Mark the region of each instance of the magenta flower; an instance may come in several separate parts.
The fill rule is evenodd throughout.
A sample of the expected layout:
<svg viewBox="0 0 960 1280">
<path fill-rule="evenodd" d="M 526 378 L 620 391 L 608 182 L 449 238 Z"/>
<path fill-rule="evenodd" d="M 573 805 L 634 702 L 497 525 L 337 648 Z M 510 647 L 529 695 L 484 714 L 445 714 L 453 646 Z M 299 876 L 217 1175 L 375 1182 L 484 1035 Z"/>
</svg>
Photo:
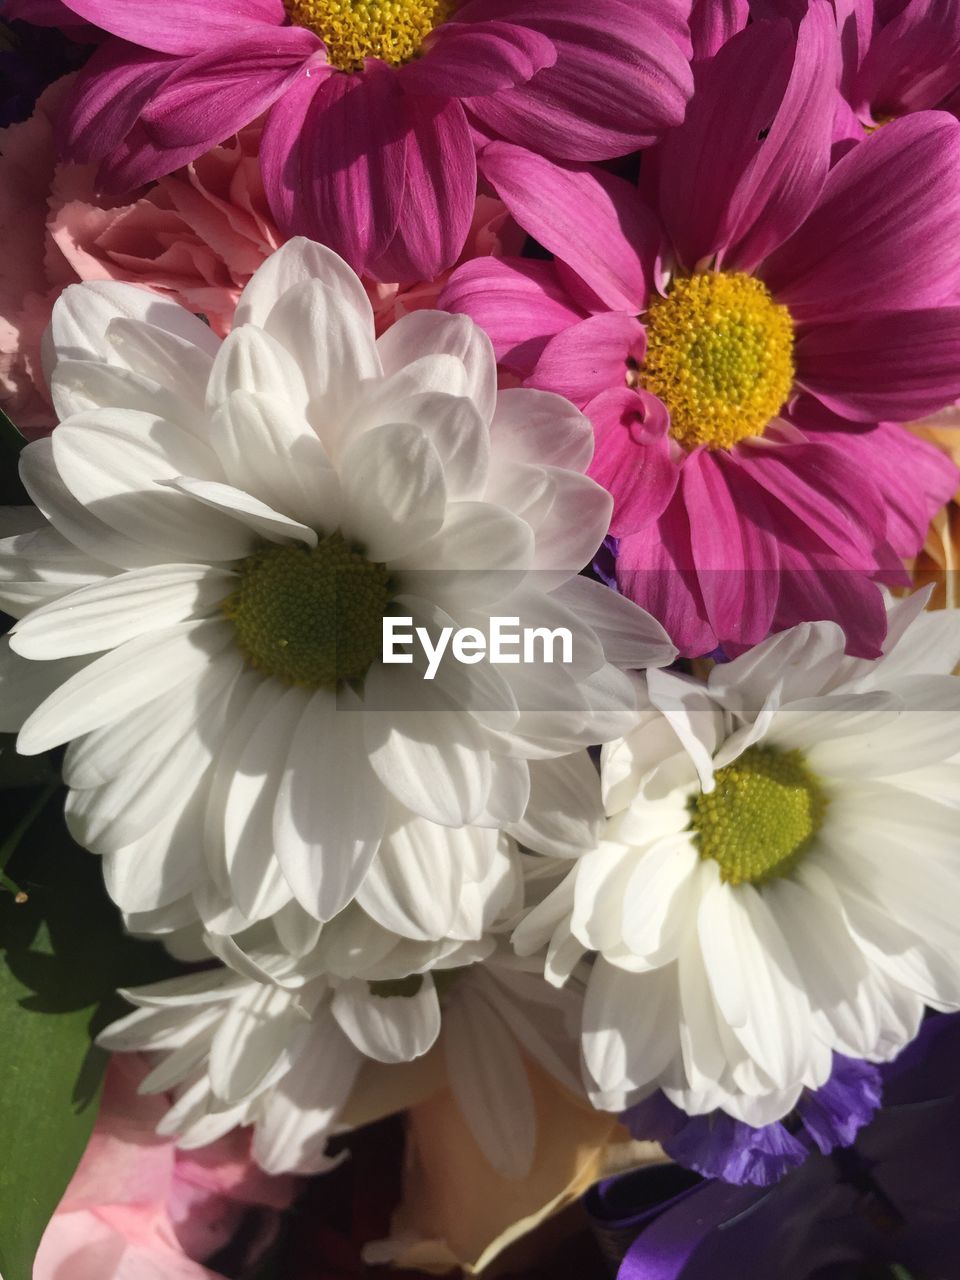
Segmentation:
<svg viewBox="0 0 960 1280">
<path fill-rule="evenodd" d="M 582 161 L 617 156 L 650 144 L 681 119 L 691 88 L 688 0 L 594 0 L 466 0 L 127 0 L 67 0 L 71 10 L 112 34 L 84 71 L 65 119 L 64 146 L 70 159 L 100 162 L 100 181 L 111 190 L 129 190 L 178 168 L 268 111 L 260 162 L 272 210 L 284 233 L 317 237 L 340 253 L 357 271 L 382 280 L 432 279 L 457 259 L 469 230 L 476 193 L 475 139 L 517 141 L 555 159 Z"/>
<path fill-rule="evenodd" d="M 887 625 L 877 580 L 888 580 L 921 545 L 929 519 L 957 484 L 954 466 L 896 425 L 949 403 L 960 391 L 960 308 L 948 305 L 960 286 L 960 123 L 944 113 L 920 112 L 874 133 L 829 170 L 839 53 L 832 8 L 816 0 L 795 37 L 788 22 L 757 22 L 730 39 L 712 59 L 696 64 L 696 90 L 685 122 L 643 161 L 640 193 L 624 180 L 580 166 L 555 166 L 505 142 L 487 146 L 480 161 L 518 222 L 555 254 L 555 262 L 477 261 L 458 269 L 440 304 L 469 314 L 490 332 L 502 365 L 531 385 L 564 393 L 591 416 L 598 441 L 592 475 L 613 492 L 618 587 L 656 615 L 686 655 L 738 649 L 804 619 L 835 619 L 845 628 L 851 653 L 876 656 Z"/>
</svg>

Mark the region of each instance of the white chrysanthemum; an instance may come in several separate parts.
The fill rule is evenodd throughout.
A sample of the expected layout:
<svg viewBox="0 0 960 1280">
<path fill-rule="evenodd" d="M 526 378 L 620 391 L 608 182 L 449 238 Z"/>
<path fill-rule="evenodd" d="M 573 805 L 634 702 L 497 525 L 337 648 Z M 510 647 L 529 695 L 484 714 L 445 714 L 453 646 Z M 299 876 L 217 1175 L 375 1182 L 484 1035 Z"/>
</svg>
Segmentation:
<svg viewBox="0 0 960 1280">
<path fill-rule="evenodd" d="M 485 1156 L 505 1176 L 522 1177 L 529 1168 L 536 1142 L 536 1114 L 525 1061 L 532 1060 L 570 1090 L 579 1092 L 577 1037 L 581 1001 L 572 993 L 556 991 L 509 955 L 492 955 L 495 938 L 481 943 L 419 948 L 422 967 L 401 978 L 374 978 L 370 973 L 413 960 L 411 949 L 397 951 L 358 978 L 316 973 L 317 953 L 304 963 L 273 949 L 243 952 L 232 942 L 220 940 L 218 951 L 234 968 L 217 968 L 122 993 L 139 1008 L 101 1034 L 100 1044 L 117 1051 L 139 1050 L 157 1055 L 157 1064 L 141 1088 L 148 1092 L 174 1091 L 178 1097 L 158 1128 L 187 1148 L 206 1145 L 238 1125 L 253 1125 L 253 1155 L 267 1171 L 315 1172 L 327 1167 L 326 1147 L 329 1137 L 347 1127 L 342 1115 L 365 1063 L 404 1064 L 433 1052 L 424 1076 L 434 1089 L 448 1083 Z M 370 1084 L 362 1090 L 369 1104 Z"/>
<path fill-rule="evenodd" d="M 803 1086 L 819 1087 L 831 1072 L 831 1051 L 873 1061 L 889 1060 L 914 1036 L 925 1003 L 944 1010 L 960 1007 L 960 680 L 951 674 L 960 656 L 960 618 L 954 611 L 920 615 L 921 596 L 892 607 L 885 655 L 874 662 L 844 657 L 844 634 L 832 623 L 806 623 L 771 638 L 730 663 L 714 668 L 705 686 L 662 672 L 648 674 L 649 704 L 631 735 L 603 749 L 602 778 L 608 821 L 602 841 L 528 917 L 514 936 L 515 945 L 528 954 L 549 938 L 552 977 L 563 979 L 587 949 L 599 953 L 588 976 L 582 1046 L 597 1104 L 616 1111 L 659 1085 L 674 1103 L 693 1114 L 719 1109 L 757 1126 L 788 1113 Z"/>
<path fill-rule="evenodd" d="M 16 513 L 16 533 L 0 542 L 0 605 L 20 618 L 2 658 L 2 728 L 19 730 L 18 749 L 30 755 L 67 742 L 68 816 L 77 839 L 111 857 L 110 884 L 130 912 L 150 912 L 211 891 L 226 897 L 250 920 L 262 919 L 293 899 L 322 921 L 340 912 L 362 884 L 397 805 L 438 824 L 501 827 L 522 818 L 529 792 L 528 759 L 558 756 L 619 733 L 633 694 L 620 668 L 670 661 L 673 650 L 656 622 L 609 590 L 575 576 L 606 533 L 610 497 L 583 474 L 593 447 L 589 424 L 566 400 L 528 389 L 497 392 L 494 356 L 487 337 L 465 317 L 425 311 L 406 316 L 376 342 L 369 301 L 358 279 L 335 254 L 295 239 L 261 266 L 239 301 L 233 333 L 221 343 L 197 317 L 143 289 L 109 282 L 70 286 L 56 303 L 47 370 L 61 423 L 51 438 L 24 449 L 21 475 L 41 514 Z M 442 662 L 434 680 L 425 681 L 419 647 L 412 666 L 381 662 L 382 618 L 389 613 L 409 615 L 434 637 L 442 626 L 488 628 L 491 615 L 516 618 L 520 627 L 570 628 L 574 660 L 564 665 Z"/>
</svg>

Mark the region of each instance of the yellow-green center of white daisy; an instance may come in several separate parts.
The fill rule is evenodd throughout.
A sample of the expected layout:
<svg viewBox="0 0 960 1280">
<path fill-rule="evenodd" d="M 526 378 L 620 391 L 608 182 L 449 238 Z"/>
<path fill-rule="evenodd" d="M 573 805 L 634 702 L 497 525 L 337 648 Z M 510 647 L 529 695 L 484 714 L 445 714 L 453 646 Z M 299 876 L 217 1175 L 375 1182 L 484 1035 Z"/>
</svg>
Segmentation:
<svg viewBox="0 0 960 1280">
<path fill-rule="evenodd" d="M 684 447 L 729 448 L 744 438 L 760 435 L 788 398 L 794 380 L 794 327 L 788 308 L 775 302 L 763 282 L 742 273 L 703 273 L 675 280 L 666 297 L 653 302 L 646 317 L 647 352 L 636 379 L 642 387 L 658 396 L 670 411 L 672 436 Z"/>
<path fill-rule="evenodd" d="M 325 42 L 330 63 L 342 71 L 361 70 L 365 58 L 372 57 L 397 66 L 417 56 L 424 40 L 436 26 L 450 17 L 456 6 L 456 0 L 283 0 L 291 23 L 311 30 Z"/>
<path fill-rule="evenodd" d="M 236 642 L 247 661 L 259 671 L 294 686 L 334 689 L 345 682 L 359 683 L 382 651 L 382 620 L 390 600 L 390 580 L 385 564 L 369 561 L 337 532 L 322 538 L 316 547 L 278 546 L 261 550 L 240 563 L 238 587 L 224 603 L 223 609 L 234 625 Z"/>
<path fill-rule="evenodd" d="M 713 859 L 719 866 L 722 879 L 730 884 L 757 883 L 789 873 L 809 846 L 821 826 L 827 802 L 821 783 L 807 765 L 801 752 L 756 746 L 748 748 L 736 761 L 715 771 L 715 790 L 698 795 L 690 803 L 691 825 L 701 857 Z"/>
</svg>

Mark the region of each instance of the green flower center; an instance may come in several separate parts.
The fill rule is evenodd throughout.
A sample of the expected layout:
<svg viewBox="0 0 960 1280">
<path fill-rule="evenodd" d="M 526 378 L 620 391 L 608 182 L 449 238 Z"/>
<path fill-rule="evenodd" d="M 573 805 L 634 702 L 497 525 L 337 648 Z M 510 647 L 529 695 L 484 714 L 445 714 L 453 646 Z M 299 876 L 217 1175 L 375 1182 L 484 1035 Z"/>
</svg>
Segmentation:
<svg viewBox="0 0 960 1280">
<path fill-rule="evenodd" d="M 234 625 L 237 644 L 247 661 L 260 672 L 294 686 L 334 689 L 344 682 L 360 682 L 382 651 L 382 620 L 390 599 L 390 581 L 384 564 L 369 561 L 337 532 L 321 539 L 316 547 L 280 546 L 259 551 L 241 563 L 239 585 L 222 607 Z"/>
<path fill-rule="evenodd" d="M 781 751 L 768 747 L 750 747 L 733 763 L 716 771 L 714 792 L 697 795 L 690 803 L 691 821 L 701 856 L 718 862 L 722 880 L 734 885 L 746 882 L 760 883 L 789 872 L 809 846 L 822 823 L 827 800 L 818 778 L 809 770 L 800 751 Z"/>
</svg>

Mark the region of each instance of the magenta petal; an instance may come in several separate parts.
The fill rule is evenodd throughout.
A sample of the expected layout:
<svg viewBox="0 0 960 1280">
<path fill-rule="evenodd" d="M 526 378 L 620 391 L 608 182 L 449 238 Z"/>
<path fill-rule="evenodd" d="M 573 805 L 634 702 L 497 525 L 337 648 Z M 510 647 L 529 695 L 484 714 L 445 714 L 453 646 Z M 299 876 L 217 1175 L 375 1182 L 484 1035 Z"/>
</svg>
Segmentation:
<svg viewBox="0 0 960 1280">
<path fill-rule="evenodd" d="M 796 345 L 797 382 L 840 416 L 859 422 L 875 422 L 879 420 L 907 421 L 920 418 L 947 406 L 960 396 L 960 307 L 876 313 L 832 324 L 822 323 L 803 331 Z"/>
<path fill-rule="evenodd" d="M 899 115 L 936 106 L 957 87 L 960 55 L 960 8 L 943 0 L 911 0 L 902 10 L 874 34 L 854 83 L 852 100 L 856 106 L 872 110 L 877 114 Z"/>
<path fill-rule="evenodd" d="M 273 216 L 281 230 L 288 236 L 310 233 L 310 223 L 304 204 L 304 184 L 300 175 L 305 170 L 302 153 L 307 118 L 315 95 L 326 78 L 323 68 L 306 68 L 288 87 L 286 91 L 267 113 L 261 137 L 259 161 L 265 191 Z"/>
<path fill-rule="evenodd" d="M 97 185 L 105 191 L 118 195 L 128 194 L 192 161 L 207 149 L 207 142 L 196 143 L 192 147 L 168 149 L 156 147 L 142 123 L 137 121 L 118 145 L 101 162 L 97 175 Z"/>
<path fill-rule="evenodd" d="M 815 545 L 799 548 L 785 541 L 781 545 L 780 597 L 773 624 L 773 630 L 786 629 L 802 622 L 826 620 L 836 621 L 845 632 L 847 652 L 858 657 L 875 658 L 880 656 L 887 628 L 887 616 L 881 591 L 864 572 L 849 568 L 841 559 Z"/>
<path fill-rule="evenodd" d="M 543 33 L 508 22 L 493 21 L 481 24 L 469 24 L 453 21 L 437 27 L 424 48 L 423 56 L 401 67 L 398 72 L 405 92 L 459 98 L 487 95 L 525 82 L 540 70 L 553 65 L 557 55 L 553 42 Z"/>
<path fill-rule="evenodd" d="M 490 181 L 518 223 L 550 251 L 569 265 L 610 309 L 637 313 L 644 309 L 663 240 L 654 215 L 643 205 L 635 188 L 621 178 L 580 166 L 561 166 L 513 144 L 493 143 L 480 152 L 479 162 L 482 173 Z"/>
<path fill-rule="evenodd" d="M 84 19 L 125 40 L 155 51 L 179 54 L 194 54 L 212 45 L 236 38 L 252 25 L 276 27 L 286 20 L 282 0 L 140 0 L 70 0 L 70 8 Z"/>
<path fill-rule="evenodd" d="M 722 452 L 700 450 L 688 457 L 682 473 L 683 498 L 690 523 L 691 548 L 707 616 L 718 637 L 745 645 L 756 644 L 767 635 L 778 597 L 779 548 L 762 491 L 739 469 L 736 457 Z"/>
<path fill-rule="evenodd" d="M 438 300 L 440 309 L 467 314 L 490 335 L 499 364 L 525 377 L 531 372 L 543 348 L 551 337 L 582 319 L 585 314 L 572 303 L 558 280 L 553 264 L 526 259 L 499 259 L 490 257 L 474 259 L 456 269 Z"/>
<path fill-rule="evenodd" d="M 77 76 L 55 125 L 59 148 L 73 162 L 86 162 L 101 159 L 120 144 L 137 121 L 153 94 L 179 62 L 169 55 L 140 49 L 119 40 L 110 40 L 100 47 Z"/>
<path fill-rule="evenodd" d="M 693 49 L 693 57 L 695 61 L 713 57 L 730 38 L 746 26 L 750 16 L 750 0 L 694 0 L 690 21 L 690 27 Z"/>
<path fill-rule="evenodd" d="M 886 516 L 886 536 L 896 555 L 901 558 L 912 558 L 923 546 L 932 517 L 957 490 L 960 477 L 957 467 L 943 451 L 898 425 L 881 423 L 869 431 L 843 433 L 842 448 L 855 466 L 871 477 L 877 491 L 881 495 Z"/>
<path fill-rule="evenodd" d="M 404 195 L 407 133 L 409 129 L 405 99 L 394 72 L 384 65 L 369 60 L 363 73 L 356 75 L 333 74 L 318 88 L 308 113 L 301 143 L 301 180 L 304 189 L 303 206 L 310 233 L 334 249 L 359 273 L 385 253 L 396 232 Z"/>
<path fill-rule="evenodd" d="M 956 295 L 960 279 L 960 122 L 942 112 L 921 112 L 892 122 L 847 152 L 829 172 L 818 203 L 799 230 L 764 264 L 762 274 L 769 287 L 799 321 L 830 321 L 871 311 L 926 307 Z"/>
<path fill-rule="evenodd" d="M 717 647 L 719 639 L 708 621 L 692 556 L 688 515 L 681 495 L 677 492 L 657 522 L 620 540 L 616 567 L 617 589 L 647 610 L 662 624 L 683 657 L 695 657 L 709 653 Z"/>
<path fill-rule="evenodd" d="M 876 502 L 873 487 L 860 469 L 837 447 L 818 438 L 806 443 L 771 445 L 763 443 L 736 446 L 735 455 L 738 466 L 764 490 L 795 516 L 826 547 L 858 567 L 875 564 L 875 550 L 885 539 L 885 521 L 882 503 Z"/>
<path fill-rule="evenodd" d="M 585 319 L 553 337 L 546 345 L 528 381 L 528 385 L 559 393 L 580 406 L 607 389 L 625 390 L 630 360 L 642 363 L 646 345 L 645 330 L 635 316 L 612 312 L 605 312 Z"/>
<path fill-rule="evenodd" d="M 581 0 L 529 0 L 525 3 L 474 0 L 456 14 L 459 22 L 503 19 L 528 26 L 548 36 L 557 48 L 557 62 L 522 86 L 485 98 L 472 100 L 470 106 L 489 131 L 559 160 L 604 160 L 650 144 L 681 121 L 692 86 L 687 54 L 686 4 L 670 0 L 646 0 L 642 7 L 627 0 L 601 0 L 588 6 Z"/>
<path fill-rule="evenodd" d="M 270 107 L 311 60 L 319 63 L 324 47 L 312 32 L 296 27 L 252 31 L 182 62 L 143 111 L 143 121 L 158 147 L 174 148 L 204 141 L 212 145 L 240 129 Z"/>
<path fill-rule="evenodd" d="M 665 408 L 657 398 L 645 392 L 622 387 L 605 391 L 587 404 L 585 411 L 593 424 L 595 435 L 595 450 L 588 474 L 614 497 L 614 506 L 609 532 L 619 538 L 635 533 L 657 520 L 670 502 L 678 483 L 679 468 L 671 458 L 667 433 L 668 416 Z"/>
<path fill-rule="evenodd" d="M 792 69 L 781 103 L 767 135 L 733 193 L 724 231 L 731 247 L 722 256 L 727 267 L 750 271 L 800 226 L 814 204 L 828 172 L 834 121 L 838 102 L 839 53 L 834 12 L 827 0 L 814 0 L 799 27 Z"/>
<path fill-rule="evenodd" d="M 367 272 L 375 280 L 406 282 L 433 280 L 456 261 L 462 250 L 473 219 L 476 199 L 476 160 L 464 111 L 459 102 L 437 98 L 413 97 L 407 99 L 406 109 L 410 130 L 407 135 L 404 202 L 396 232 L 384 255 L 368 263 Z"/>
</svg>

